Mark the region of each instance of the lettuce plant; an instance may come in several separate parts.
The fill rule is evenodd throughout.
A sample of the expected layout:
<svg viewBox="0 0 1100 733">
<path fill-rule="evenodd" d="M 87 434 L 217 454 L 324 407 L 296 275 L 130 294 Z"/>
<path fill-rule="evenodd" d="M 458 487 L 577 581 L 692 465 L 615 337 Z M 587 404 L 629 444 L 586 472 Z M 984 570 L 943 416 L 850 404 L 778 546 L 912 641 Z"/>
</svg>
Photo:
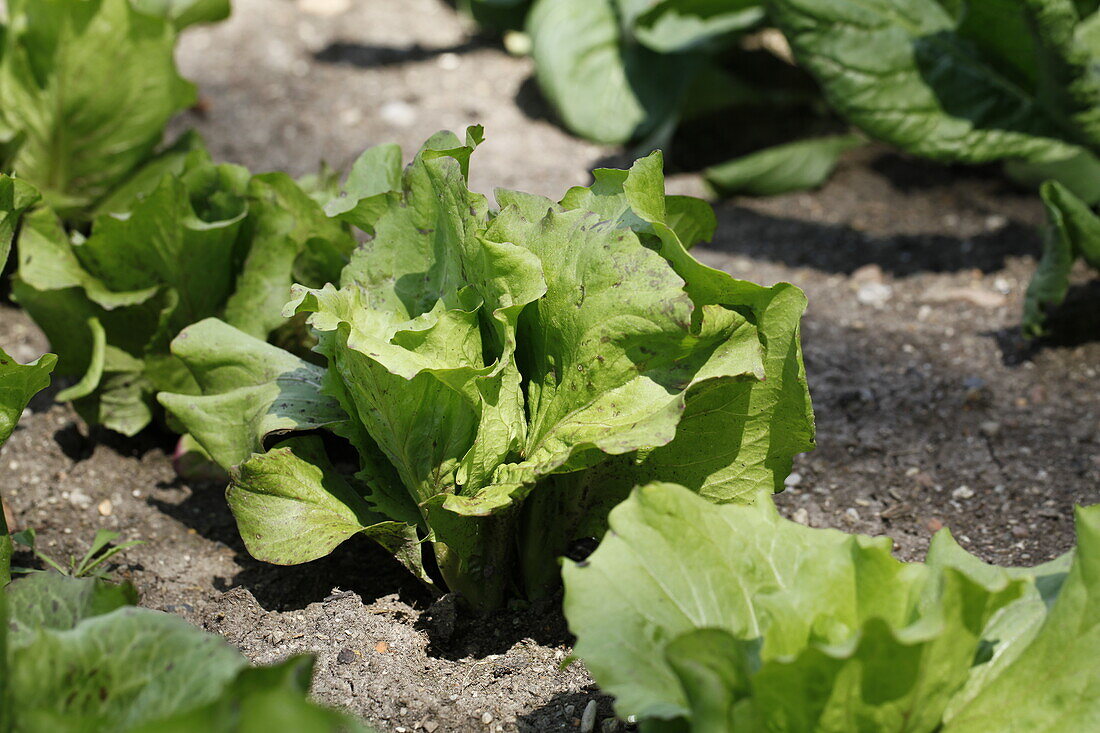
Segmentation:
<svg viewBox="0 0 1100 733">
<path fill-rule="evenodd" d="M 0 138 L 0 173 L 15 174 L 39 190 L 47 203 L 67 219 L 79 219 L 151 157 L 161 141 L 165 125 L 175 114 L 196 102 L 195 87 L 178 76 L 173 57 L 178 30 L 188 24 L 223 19 L 229 12 L 229 0 L 8 0 L 6 21 L 0 21 Z"/>
<path fill-rule="evenodd" d="M 809 528 L 779 517 L 766 493 L 752 506 L 713 507 L 683 487 L 650 483 L 611 512 L 609 536 L 586 562 L 565 564 L 565 613 L 577 640 L 576 651 L 603 689 L 615 696 L 618 714 L 637 716 L 644 730 L 675 731 L 975 731 L 1092 730 L 1100 716 L 1100 507 L 1077 510 L 1077 550 L 1036 568 L 1001 568 L 985 564 L 960 548 L 945 529 L 934 538 L 925 563 L 902 563 L 891 556 L 891 540 Z"/>
<path fill-rule="evenodd" d="M 199 392 L 188 370 L 169 353 L 169 343 L 185 326 L 211 316 L 220 316 L 247 333 L 263 339 L 285 324 L 279 313 L 294 281 L 318 286 L 337 278 L 355 244 L 349 227 L 326 216 L 320 206 L 283 173 L 252 175 L 238 166 L 214 165 L 195 137 L 189 136 L 147 165 L 101 203 L 88 235 L 67 230 L 54 210 L 40 207 L 24 215 L 18 243 L 18 268 L 12 283 L 13 296 L 41 327 L 60 356 L 59 373 L 80 377 L 78 382 L 57 396 L 73 402 L 83 418 L 129 436 L 137 433 L 153 420 L 156 391 Z M 3 186 L 21 183 L 0 178 L 0 204 L 4 204 Z"/>
<path fill-rule="evenodd" d="M 712 61 L 715 53 L 729 48 L 741 33 L 761 26 L 765 11 L 758 0 L 536 0 L 526 23 L 531 36 L 538 83 L 568 128 L 576 134 L 602 143 L 621 143 L 635 139 L 668 135 L 686 108 L 744 96 L 746 84 L 725 78 Z"/>
<path fill-rule="evenodd" d="M 135 607 L 136 593 L 130 584 L 117 585 L 101 579 L 68 577 L 55 573 L 41 573 L 16 581 L 0 594 L 0 717 L 0 729 L 20 733 L 52 730 L 111 731 L 122 733 L 213 731 L 221 733 L 267 729 L 285 729 L 310 733 L 369 732 L 349 716 L 313 704 L 307 697 L 313 663 L 311 657 L 292 657 L 274 666 L 250 668 L 244 656 L 216 635 L 205 633 L 171 614 Z"/>
<path fill-rule="evenodd" d="M 991 3 L 966 0 L 768 0 L 771 18 L 785 32 L 797 61 L 817 77 L 831 106 L 867 133 L 917 155 L 948 162 L 981 163 L 1011 159 L 1049 165 L 1064 162 L 1100 148 L 1100 81 L 1096 78 L 1094 57 L 1100 49 L 1100 19 L 1095 2 L 1068 0 L 1000 0 Z M 1088 185 L 1100 194 L 1100 183 L 1093 181 Z"/>
<path fill-rule="evenodd" d="M 17 422 L 31 398 L 37 393 L 49 385 L 51 373 L 56 362 L 56 357 L 52 354 L 46 354 L 30 365 L 20 365 L 0 348 L 0 447 L 6 442 L 13 432 Z M 10 581 L 10 567 L 13 548 L 12 541 L 4 514 L 2 498 L 0 498 L 0 589 Z M 0 191 L 4 190 L 0 180 Z"/>
<path fill-rule="evenodd" d="M 1023 320 L 1024 331 L 1026 336 L 1042 336 L 1047 330 L 1045 323 L 1048 311 L 1063 302 L 1069 290 L 1071 269 L 1078 260 L 1082 260 L 1094 269 L 1100 270 L 1100 217 L 1083 201 L 1063 185 L 1055 181 L 1047 181 L 1041 188 L 1041 194 L 1046 210 L 1048 223 L 1044 233 L 1044 252 L 1036 272 L 1027 290 Z"/>
<path fill-rule="evenodd" d="M 813 424 L 798 336 L 805 296 L 788 283 L 765 288 L 703 266 L 687 250 L 712 234 L 716 222 L 708 205 L 694 198 L 665 195 L 660 153 L 638 161 L 629 171 L 597 169 L 593 186 L 572 188 L 561 201 L 498 189 L 499 212 L 467 186 L 468 165 L 482 131 L 471 127 L 464 144 L 448 132 L 432 137 L 402 174 L 399 153 L 391 146 L 366 152 L 349 181 L 349 195 L 329 204 L 375 234 L 353 254 L 337 285 L 299 289 L 284 314 L 308 318 L 327 366 L 316 366 L 214 319 L 186 328 L 172 344 L 172 354 L 188 367 L 202 395 L 165 392 L 158 398 L 172 416 L 223 466 L 234 467 L 227 496 L 247 547 L 260 560 L 289 565 L 318 558 L 352 535 L 363 532 L 389 548 L 424 579 L 436 564 L 442 581 L 479 609 L 493 608 L 511 596 L 538 597 L 561 581 L 556 560 L 575 540 L 602 535 L 607 511 L 639 482 L 660 477 L 681 482 L 713 502 L 741 501 L 758 489 L 778 490 L 795 454 L 812 448 Z M 348 466 L 348 446 L 358 455 L 357 466 Z M 421 544 L 433 550 L 426 565 Z"/>
<path fill-rule="evenodd" d="M 1050 222 L 1042 264 L 1028 291 L 1023 323 L 1026 336 L 1043 334 L 1046 309 L 1065 298 L 1070 267 L 1080 257 L 1095 268 L 1100 262 L 1091 206 L 1100 203 L 1100 75 L 1096 71 L 1100 57 L 1100 14 L 1097 3 L 1068 0 L 1000 0 L 996 2 L 921 0 L 769 0 L 772 18 L 786 33 L 798 62 L 816 76 L 831 106 L 870 135 L 912 153 L 946 162 L 979 163 L 1005 161 L 1009 174 L 1031 184 L 1053 179 L 1042 191 Z"/>
</svg>

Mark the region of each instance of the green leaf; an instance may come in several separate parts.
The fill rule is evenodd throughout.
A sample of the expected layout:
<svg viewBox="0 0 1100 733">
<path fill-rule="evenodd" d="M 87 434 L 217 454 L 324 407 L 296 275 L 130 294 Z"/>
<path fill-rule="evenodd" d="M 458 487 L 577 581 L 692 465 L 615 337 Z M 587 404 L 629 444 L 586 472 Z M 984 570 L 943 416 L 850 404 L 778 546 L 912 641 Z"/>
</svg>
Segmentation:
<svg viewBox="0 0 1100 733">
<path fill-rule="evenodd" d="M 142 12 L 170 19 L 178 31 L 191 25 L 218 22 L 229 17 L 231 10 L 230 0 L 131 0 L 135 7 Z"/>
<path fill-rule="evenodd" d="M 611 514 L 611 532 L 586 563 L 565 562 L 565 613 L 578 640 L 576 650 L 603 689 L 616 696 L 618 713 L 645 719 L 687 718 L 699 730 L 727 730 L 734 720 L 756 720 L 755 728 L 771 730 L 936 730 L 948 702 L 966 682 L 989 621 L 1028 593 L 1029 580 L 975 576 L 956 568 L 901 563 L 891 556 L 891 541 L 808 528 L 779 517 L 765 492 L 754 506 L 715 507 L 679 486 L 653 484 L 640 488 Z"/>
<path fill-rule="evenodd" d="M 96 578 L 75 578 L 55 572 L 41 572 L 32 574 L 13 582 L 7 590 L 10 618 L 10 632 L 9 643 L 14 649 L 31 644 L 43 630 L 66 631 L 73 629 L 83 620 L 108 613 L 122 607 L 136 605 L 138 597 L 136 589 L 129 583 L 117 584 Z"/>
<path fill-rule="evenodd" d="M 356 243 L 345 225 L 325 217 L 321 207 L 284 174 L 251 175 L 241 167 L 212 164 L 206 152 L 194 141 L 152 162 L 104 205 L 130 206 L 124 213 L 106 213 L 96 217 L 90 237 L 68 236 L 54 214 L 42 209 L 27 216 L 19 244 L 19 273 L 13 284 L 14 294 L 64 356 L 61 370 L 82 379 L 59 397 L 72 400 L 85 420 L 133 436 L 155 417 L 157 391 L 189 396 L 201 390 L 189 368 L 168 350 L 172 340 L 184 327 L 210 317 L 222 317 L 251 336 L 265 338 L 278 327 L 285 342 L 302 341 L 303 325 L 285 327 L 280 314 L 295 281 L 316 287 L 338 278 Z M 280 392 L 268 390 L 266 404 L 255 403 L 267 376 L 240 386 L 257 387 L 249 393 L 205 401 L 201 409 L 221 410 L 238 428 L 250 432 Z M 215 458 L 225 466 L 240 462 L 258 448 L 261 437 L 237 432 L 221 437 L 208 436 L 207 442 L 218 442 Z M 279 366 L 299 361 L 274 348 Z M 286 427 L 272 423 L 263 429 Z"/>
<path fill-rule="evenodd" d="M 90 216 L 93 220 L 105 214 L 125 214 L 134 206 L 135 202 L 153 192 L 166 176 L 183 176 L 189 172 L 212 164 L 212 160 L 199 135 L 193 131 L 186 131 L 173 144 L 144 163 L 121 184 L 113 189 L 109 195 L 98 202 L 95 209 Z"/>
<path fill-rule="evenodd" d="M 639 41 L 658 53 L 674 53 L 703 48 L 734 33 L 743 32 L 761 23 L 765 17 L 763 3 L 758 0 L 659 0 L 639 15 L 633 29 Z"/>
<path fill-rule="evenodd" d="M 215 319 L 205 319 L 183 330 L 172 343 L 172 353 L 185 364 L 202 392 L 198 395 L 160 392 L 157 399 L 219 465 L 227 469 L 246 461 L 252 454 L 264 452 L 264 439 L 272 433 L 310 430 L 331 425 L 348 419 L 337 401 L 321 393 L 324 370 Z"/>
<path fill-rule="evenodd" d="M 498 241 L 522 242 L 540 258 L 547 283 L 547 294 L 523 314 L 519 329 L 527 335 L 519 349 L 528 385 L 530 424 L 523 456 L 535 475 L 583 467 L 593 459 L 585 453 L 620 454 L 670 443 L 685 406 L 685 392 L 692 384 L 709 378 L 754 376 L 762 371 L 756 331 L 732 310 L 714 314 L 717 320 L 694 334 L 691 328 L 693 305 L 682 280 L 660 255 L 642 246 L 634 232 L 600 221 L 601 214 L 580 210 L 558 214 L 550 212 L 539 222 L 530 222 L 512 210 L 504 210 L 495 220 L 486 235 Z"/>
<path fill-rule="evenodd" d="M 50 384 L 50 377 L 57 360 L 53 354 L 47 354 L 28 365 L 21 365 L 0 349 L 0 446 L 10 437 L 18 420 L 32 397 Z"/>
<path fill-rule="evenodd" d="M 374 234 L 374 225 L 390 206 L 401 189 L 402 167 L 401 148 L 394 144 L 386 144 L 369 148 L 354 163 L 341 196 L 328 202 L 325 207 L 326 215 L 343 220 L 370 234 Z"/>
<path fill-rule="evenodd" d="M 1063 302 L 1069 289 L 1069 276 L 1075 262 L 1080 258 L 1096 269 L 1100 269 L 1100 220 L 1087 205 L 1059 183 L 1051 181 L 1042 185 L 1041 192 L 1047 215 L 1047 225 L 1044 235 L 1044 251 L 1037 270 L 1029 284 L 1025 299 L 1023 327 L 1026 336 L 1043 335 L 1047 310 Z"/>
<path fill-rule="evenodd" d="M 153 417 L 154 393 L 157 389 L 196 390 L 183 365 L 168 354 L 169 341 L 181 328 L 196 320 L 220 313 L 231 291 L 239 260 L 239 236 L 248 210 L 242 196 L 248 173 L 232 166 L 212 166 L 200 155 L 183 175 L 164 177 L 148 195 L 137 197 L 126 215 L 104 214 L 97 219 L 87 240 L 75 233 L 70 240 L 54 214 L 44 208 L 27 215 L 19 243 L 19 268 L 12 292 L 63 355 L 60 371 L 83 378 L 61 397 L 75 400 L 78 411 L 92 424 L 101 424 L 129 436 L 143 429 Z"/>
<path fill-rule="evenodd" d="M 14 582 L 0 598 L 0 675 L 4 680 L 0 718 L 6 731 L 60 730 L 85 731 L 189 731 L 200 730 L 258 732 L 282 725 L 308 732 L 368 731 L 348 716 L 316 706 L 307 699 L 313 665 L 310 657 L 297 656 L 270 667 L 248 668 L 245 658 L 218 636 L 204 633 L 170 614 L 133 607 L 137 595 L 129 584 L 117 585 L 101 580 L 42 572 Z"/>
<path fill-rule="evenodd" d="M 711 242 L 717 227 L 717 221 L 713 208 L 704 200 L 689 196 L 665 196 L 666 224 L 676 235 L 686 250 L 701 242 Z"/>
<path fill-rule="evenodd" d="M 572 189 L 563 200 L 564 207 L 584 207 L 641 233 L 659 236 L 659 251 L 685 283 L 684 290 L 693 298 L 694 314 L 706 326 L 709 318 L 724 317 L 727 311 L 752 310 L 763 357 L 763 379 L 701 381 L 687 392 L 687 403 L 674 441 L 593 471 L 592 482 L 603 486 L 608 508 L 624 498 L 633 486 L 657 477 L 689 486 L 714 501 L 748 500 L 762 487 L 780 491 L 795 454 L 813 449 L 813 417 L 798 338 L 805 297 L 796 287 L 782 284 L 767 288 L 732 278 L 729 274 L 704 266 L 689 255 L 676 232 L 667 225 L 677 209 L 669 203 L 675 197 L 665 197 L 660 153 L 636 162 L 630 171 L 597 170 L 594 187 Z M 603 533 L 598 523 L 592 533 Z"/>
<path fill-rule="evenodd" d="M 1100 719 L 1100 674 L 1096 662 L 1100 647 L 1100 507 L 1076 510 L 1078 545 L 1072 565 L 1053 606 L 1032 640 L 995 676 L 991 675 L 982 689 L 968 704 L 949 717 L 943 730 L 947 732 L 979 731 L 1088 730 Z"/>
<path fill-rule="evenodd" d="M 31 398 L 50 384 L 50 375 L 53 370 L 57 360 L 53 353 L 44 355 L 30 365 L 20 365 L 0 348 L 0 448 L 7 441 Z M 10 581 L 10 567 L 13 550 L 12 542 L 4 516 L 2 497 L 0 497 L 0 590 Z"/>
<path fill-rule="evenodd" d="M 336 278 L 347 262 L 356 243 L 346 229 L 328 218 L 317 203 L 312 199 L 287 175 L 278 172 L 253 177 L 249 184 L 249 209 L 247 237 L 251 244 L 235 289 L 225 305 L 225 321 L 253 336 L 263 338 L 282 323 L 281 310 L 291 298 L 291 285 L 297 281 L 317 288 Z"/>
<path fill-rule="evenodd" d="M 1065 159 L 1048 162 L 1033 162 L 1018 160 L 1005 161 L 1005 173 L 1013 180 L 1024 185 L 1039 188 L 1042 183 L 1048 180 L 1053 180 L 1063 185 L 1072 193 L 1090 206 L 1100 203 L 1100 159 L 1088 151 L 1081 148 L 1074 156 Z"/>
<path fill-rule="evenodd" d="M 275 665 L 246 669 L 226 688 L 218 699 L 200 708 L 136 728 L 132 733 L 191 733 L 198 730 L 214 733 L 260 733 L 274 729 L 283 729 L 306 733 L 372 733 L 358 721 L 342 713 L 313 704 L 306 697 L 314 663 L 311 657 L 297 656 Z"/>
<path fill-rule="evenodd" d="M 22 214 L 40 200 L 40 196 L 34 187 L 21 180 L 13 179 L 0 173 L 0 270 L 6 265 L 11 244 Z"/>
<path fill-rule="evenodd" d="M 1095 147 L 1100 141 L 1100 86 L 1091 75 L 1089 54 L 1072 38 L 1077 15 L 1071 0 L 1039 0 L 966 3 L 956 16 L 935 0 L 833 0 L 771 0 L 771 17 L 786 35 L 798 61 L 820 81 L 830 105 L 869 134 L 913 153 L 940 160 L 978 163 L 1010 158 L 1044 161 L 1063 159 L 1073 154 L 1077 144 Z"/>
<path fill-rule="evenodd" d="M 681 635 L 667 645 L 664 652 L 665 660 L 680 682 L 691 711 L 691 730 L 704 731 L 740 730 L 736 718 L 736 704 L 748 693 L 750 672 L 746 667 L 746 657 L 736 639 L 726 632 L 718 629 L 701 629 Z"/>
<path fill-rule="evenodd" d="M 216 698 L 247 664 L 242 655 L 217 636 L 203 634 L 180 618 L 147 609 L 127 607 L 85 619 L 67 632 L 38 631 L 33 641 L 11 651 L 8 682 L 13 699 L 19 700 L 16 730 L 58 730 L 64 723 L 77 724 L 80 730 L 124 730 L 204 704 Z"/>
<path fill-rule="evenodd" d="M 678 108 L 702 62 L 702 58 L 693 54 L 659 54 L 635 42 L 620 24 L 620 0 L 538 0 L 529 14 L 527 27 L 532 40 L 537 79 L 544 94 L 554 106 L 567 127 L 576 134 L 600 143 L 620 143 L 644 137 L 676 117 Z"/>
<path fill-rule="evenodd" d="M 195 89 L 178 75 L 173 60 L 176 31 L 168 20 L 137 11 L 128 0 L 13 0 L 8 3 L 9 24 L 0 40 L 0 98 L 5 99 L 0 118 L 0 170 L 16 173 L 41 191 L 46 202 L 65 216 L 75 215 L 111 191 L 155 151 L 168 120 L 195 101 Z"/>
<path fill-rule="evenodd" d="M 376 514 L 329 461 L 319 437 L 289 439 L 263 455 L 256 455 L 232 470 L 227 499 L 237 521 L 241 535 L 250 554 L 263 561 L 282 565 L 297 564 L 324 557 L 349 537 L 362 532 L 395 553 L 418 548 L 415 528 Z"/>
<path fill-rule="evenodd" d="M 768 148 L 707 169 L 705 173 L 707 181 L 722 193 L 767 196 L 815 188 L 823 184 L 833 172 L 841 154 L 864 143 L 859 136 L 845 135 L 804 140 Z"/>
</svg>

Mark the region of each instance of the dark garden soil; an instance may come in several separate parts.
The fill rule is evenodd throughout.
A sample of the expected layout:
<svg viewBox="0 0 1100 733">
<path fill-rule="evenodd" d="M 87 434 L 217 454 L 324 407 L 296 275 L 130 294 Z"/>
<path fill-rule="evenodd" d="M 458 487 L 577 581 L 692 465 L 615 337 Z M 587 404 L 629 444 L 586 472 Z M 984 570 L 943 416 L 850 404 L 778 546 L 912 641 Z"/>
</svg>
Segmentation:
<svg viewBox="0 0 1100 733">
<path fill-rule="evenodd" d="M 810 303 L 803 330 L 807 370 L 817 413 L 818 449 L 799 459 L 779 504 L 797 521 L 895 537 L 901 558 L 920 558 L 934 530 L 949 525 L 963 546 L 996 563 L 1033 564 L 1062 552 L 1073 543 L 1072 505 L 1100 502 L 1099 288 L 1088 286 L 1085 272 L 1056 322 L 1061 340 L 1026 347 L 1016 336 L 1021 301 L 1038 253 L 1041 210 L 1035 195 L 1012 188 L 992 169 L 943 168 L 870 146 L 850 154 L 824 190 L 763 200 L 736 199 L 719 205 L 719 236 L 696 254 L 709 264 L 760 282 L 790 281 L 805 289 Z M 43 549 L 56 555 L 80 551 L 101 526 L 147 543 L 126 553 L 118 572 L 139 586 L 146 606 L 170 611 L 225 637 L 257 662 L 271 662 L 295 652 L 316 653 L 318 698 L 360 714 L 384 731 L 572 730 L 589 700 L 597 700 L 602 729 L 616 729 L 608 699 L 601 696 L 580 664 L 561 669 L 570 637 L 555 607 L 514 609 L 488 619 L 469 618 L 420 589 L 391 558 L 365 541 L 350 541 L 325 560 L 289 569 L 260 564 L 246 556 L 218 486 L 178 481 L 170 464 L 172 438 L 152 433 L 130 441 L 87 430 L 68 407 L 51 403 L 57 386 L 36 398 L 0 458 L 0 491 L 13 509 L 17 527 L 37 527 Z M 440 0 L 236 0 L 236 17 L 222 26 L 190 32 L 180 50 L 184 73 L 200 85 L 205 103 L 178 123 L 198 127 L 216 156 L 261 169 L 313 172 L 321 160 L 344 166 L 367 145 L 396 140 L 410 151 L 435 130 L 483 122 L 488 141 L 474 158 L 472 185 L 483 192 L 500 185 L 551 195 L 587 180 L 591 166 L 624 160 L 623 152 L 575 140 L 556 127 L 532 87 L 530 61 L 507 56 L 491 41 L 477 38 Z M 29 361 L 49 346 L 30 320 L 11 306 L 0 306 L 0 346 Z M 697 174 L 679 173 L 669 183 L 678 192 L 703 193 Z M 725 133 L 735 137 L 752 119 L 731 119 Z"/>
</svg>

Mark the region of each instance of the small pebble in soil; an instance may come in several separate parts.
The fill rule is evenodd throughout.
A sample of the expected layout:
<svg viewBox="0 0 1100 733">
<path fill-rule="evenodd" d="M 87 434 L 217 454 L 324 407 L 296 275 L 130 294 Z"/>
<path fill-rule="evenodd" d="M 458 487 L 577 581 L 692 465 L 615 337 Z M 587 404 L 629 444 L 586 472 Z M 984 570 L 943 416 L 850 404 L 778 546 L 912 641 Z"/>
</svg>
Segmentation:
<svg viewBox="0 0 1100 733">
<path fill-rule="evenodd" d="M 879 308 L 883 307 L 891 298 L 893 294 L 892 287 L 884 283 L 869 283 L 859 287 L 856 294 L 857 299 L 861 304 Z"/>
<path fill-rule="evenodd" d="M 975 496 L 975 492 L 969 487 L 965 485 L 961 485 L 952 492 L 952 497 L 956 499 L 960 499 L 964 500 L 973 498 Z"/>
<path fill-rule="evenodd" d="M 416 110 L 406 102 L 398 100 L 389 102 L 383 105 L 378 112 L 379 116 L 384 122 L 397 127 L 406 127 L 410 126 L 416 122 L 417 116 Z"/>
<path fill-rule="evenodd" d="M 486 725 L 490 725 L 493 721 L 493 717 L 491 713 L 486 712 L 481 715 L 481 722 Z"/>
<path fill-rule="evenodd" d="M 582 715 L 580 729 L 582 733 L 592 733 L 595 727 L 597 711 L 597 701 L 594 699 L 588 702 Z"/>
<path fill-rule="evenodd" d="M 88 508 L 92 503 L 92 498 L 80 490 L 76 489 L 69 493 L 69 500 L 72 505 L 82 509 Z"/>
<path fill-rule="evenodd" d="M 807 509 L 803 507 L 799 507 L 792 515 L 792 520 L 800 524 L 809 526 L 809 515 Z"/>
<path fill-rule="evenodd" d="M 359 654 L 355 651 L 349 648 L 344 648 L 339 653 L 337 657 L 337 661 L 342 664 L 350 664 L 354 662 L 359 658 Z"/>
<path fill-rule="evenodd" d="M 784 482 L 785 486 L 789 488 L 798 486 L 802 480 L 802 475 L 797 472 L 793 472 L 787 476 Z"/>
<path fill-rule="evenodd" d="M 1001 425 L 999 422 L 991 420 L 982 422 L 980 426 L 980 429 L 983 435 L 990 438 L 995 437 L 1000 433 Z"/>
</svg>

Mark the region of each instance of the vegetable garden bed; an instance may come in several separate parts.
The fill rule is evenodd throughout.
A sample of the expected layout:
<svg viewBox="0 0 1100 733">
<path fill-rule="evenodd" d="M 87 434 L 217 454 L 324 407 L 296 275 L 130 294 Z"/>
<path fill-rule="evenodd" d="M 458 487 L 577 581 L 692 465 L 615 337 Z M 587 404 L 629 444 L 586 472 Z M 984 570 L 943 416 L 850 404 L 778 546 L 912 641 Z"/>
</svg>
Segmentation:
<svg viewBox="0 0 1100 733">
<path fill-rule="evenodd" d="M 758 283 L 792 282 L 805 290 L 810 304 L 802 329 L 806 368 L 817 417 L 817 449 L 797 458 L 786 491 L 775 498 L 781 512 L 801 523 L 895 537 L 901 558 L 920 559 L 934 530 L 947 525 L 964 548 L 995 564 L 1029 565 L 1052 558 L 1074 544 L 1071 505 L 1100 502 L 1100 394 L 1094 389 L 1100 346 L 1092 315 L 1100 299 L 1095 288 L 1078 287 L 1058 326 L 1060 339 L 1026 347 L 1015 335 L 1025 289 L 1040 251 L 1041 202 L 988 170 L 938 167 L 874 146 L 846 154 L 837 173 L 821 190 L 760 200 L 738 199 L 717 205 L 718 235 L 693 253 L 704 263 Z M 121 556 L 118 574 L 138 586 L 144 606 L 168 611 L 229 640 L 255 662 L 272 663 L 299 651 L 318 655 L 314 691 L 319 699 L 361 715 L 382 730 L 573 730 L 593 700 L 601 723 L 612 709 L 579 663 L 561 668 L 572 647 L 557 603 L 518 604 L 480 619 L 430 595 L 388 554 L 364 538 L 353 538 L 324 559 L 293 567 L 266 566 L 246 553 L 219 484 L 181 481 L 171 467 L 172 436 L 154 431 L 128 441 L 98 430 L 90 435 L 70 407 L 53 403 L 57 383 L 36 398 L 0 457 L 0 489 L 19 527 L 37 527 L 40 547 L 53 555 L 79 554 L 97 529 L 109 528 L 146 542 Z M 488 134 L 472 168 L 471 189 L 500 185 L 559 198 L 569 186 L 588 183 L 588 170 L 623 153 L 572 139 L 550 124 L 524 87 L 530 64 L 472 40 L 451 10 L 436 2 L 364 3 L 339 17 L 313 14 L 286 0 L 236 0 L 234 18 L 220 26 L 189 31 L 179 52 L 183 74 L 197 83 L 206 101 L 183 121 L 201 131 L 215 159 L 227 158 L 253 169 L 310 173 L 321 158 L 344 165 L 367 144 L 396 141 L 410 151 L 434 131 L 482 121 Z M 0 343 L 21 362 L 34 358 L 49 347 L 39 330 L 14 306 L 0 305 Z M 697 176 L 671 176 L 671 192 L 700 194 Z"/>
</svg>

